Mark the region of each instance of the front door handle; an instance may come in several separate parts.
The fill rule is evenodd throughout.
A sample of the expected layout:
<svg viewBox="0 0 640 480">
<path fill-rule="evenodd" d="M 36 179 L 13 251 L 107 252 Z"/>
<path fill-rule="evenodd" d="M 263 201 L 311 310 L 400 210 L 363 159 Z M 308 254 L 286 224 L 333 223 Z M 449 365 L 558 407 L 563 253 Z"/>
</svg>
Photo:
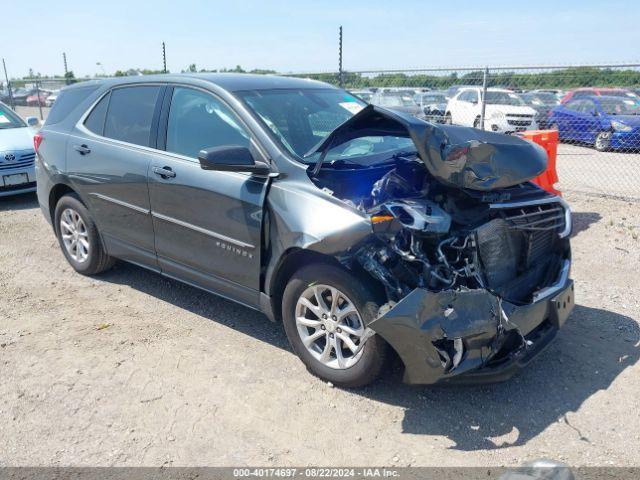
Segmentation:
<svg viewBox="0 0 640 480">
<path fill-rule="evenodd" d="M 74 147 L 73 148 L 81 154 L 79 155 L 86 155 L 90 153 L 91 151 L 91 149 L 85 144 L 81 144 L 83 145 L 74 145 Z"/>
<path fill-rule="evenodd" d="M 153 172 L 163 178 L 163 179 L 172 178 L 176 177 L 176 173 L 169 167 L 168 166 L 162 167 L 153 166 Z"/>
</svg>

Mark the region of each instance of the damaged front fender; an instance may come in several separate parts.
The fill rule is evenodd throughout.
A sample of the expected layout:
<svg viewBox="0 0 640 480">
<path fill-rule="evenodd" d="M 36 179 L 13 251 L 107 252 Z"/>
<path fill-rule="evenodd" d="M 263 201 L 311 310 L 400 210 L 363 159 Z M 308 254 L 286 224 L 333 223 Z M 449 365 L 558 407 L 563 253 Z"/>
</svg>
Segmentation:
<svg viewBox="0 0 640 480">
<path fill-rule="evenodd" d="M 500 359 L 502 367 L 512 367 L 518 361 L 527 361 L 551 340 L 573 307 L 573 285 L 570 280 L 555 298 L 523 306 L 514 305 L 483 289 L 470 290 L 466 289 L 435 292 L 419 288 L 414 290 L 384 314 L 372 322 L 369 327 L 387 341 L 396 351 L 405 365 L 404 381 L 413 384 L 431 384 L 465 374 L 488 373 L 491 363 Z"/>
</svg>

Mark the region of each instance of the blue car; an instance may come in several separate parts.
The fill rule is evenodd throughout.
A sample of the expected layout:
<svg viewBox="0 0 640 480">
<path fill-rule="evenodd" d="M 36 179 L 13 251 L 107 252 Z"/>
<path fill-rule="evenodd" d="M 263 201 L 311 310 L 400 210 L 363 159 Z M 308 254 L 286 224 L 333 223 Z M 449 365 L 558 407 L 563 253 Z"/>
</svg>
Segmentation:
<svg viewBox="0 0 640 480">
<path fill-rule="evenodd" d="M 640 148 L 640 104 L 635 100 L 631 98 L 608 96 L 590 96 L 573 99 L 566 103 L 556 106 L 549 114 L 548 123 L 551 129 L 558 129 L 560 141 L 573 141 L 591 144 L 599 151 L 613 150 L 635 150 Z"/>
</svg>

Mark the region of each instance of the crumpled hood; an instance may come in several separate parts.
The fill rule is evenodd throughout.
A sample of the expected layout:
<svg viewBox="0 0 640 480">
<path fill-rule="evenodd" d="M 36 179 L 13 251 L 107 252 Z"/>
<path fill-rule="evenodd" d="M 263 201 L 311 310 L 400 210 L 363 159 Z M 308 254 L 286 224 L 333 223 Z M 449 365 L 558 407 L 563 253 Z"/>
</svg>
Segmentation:
<svg viewBox="0 0 640 480">
<path fill-rule="evenodd" d="M 325 152 L 336 146 L 353 139 L 368 136 L 378 136 L 387 135 L 411 138 L 420 157 L 430 174 L 445 184 L 460 188 L 485 191 L 513 186 L 536 177 L 546 169 L 547 159 L 546 153 L 540 146 L 517 137 L 469 128 L 449 125 L 435 125 L 403 113 L 389 110 L 373 105 L 369 105 L 336 128 L 304 156 L 307 157 L 317 152 Z"/>
</svg>

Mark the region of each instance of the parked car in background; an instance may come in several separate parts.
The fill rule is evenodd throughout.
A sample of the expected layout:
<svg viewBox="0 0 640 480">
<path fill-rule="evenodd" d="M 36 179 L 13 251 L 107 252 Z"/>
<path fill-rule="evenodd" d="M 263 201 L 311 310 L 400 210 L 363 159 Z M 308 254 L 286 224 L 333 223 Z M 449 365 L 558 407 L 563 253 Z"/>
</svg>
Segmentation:
<svg viewBox="0 0 640 480">
<path fill-rule="evenodd" d="M 484 129 L 502 133 L 511 133 L 538 128 L 535 119 L 536 111 L 527 105 L 518 94 L 506 89 L 489 88 L 486 92 L 486 97 Z M 482 104 L 482 87 L 464 87 L 448 102 L 445 115 L 445 123 L 469 126 L 480 128 Z"/>
<path fill-rule="evenodd" d="M 569 277 L 571 214 L 566 202 L 528 182 L 547 168 L 544 149 L 523 139 L 449 125 L 430 125 L 410 115 L 368 104 L 332 85 L 305 79 L 265 75 L 231 74 L 164 75 L 85 82 L 64 89 L 36 137 L 38 201 L 70 266 L 88 276 L 107 270 L 118 257 L 233 300 L 282 322 L 292 348 L 312 373 L 338 386 L 364 386 L 380 374 L 392 347 L 405 366 L 405 382 L 431 384 L 461 376 L 477 381 L 505 379 L 524 366 L 554 338 L 574 307 L 573 283 Z"/>
<path fill-rule="evenodd" d="M 372 96 L 375 93 L 369 90 L 351 90 L 350 93 L 351 93 L 364 101 L 368 103 L 370 103 Z"/>
<path fill-rule="evenodd" d="M 53 106 L 53 105 L 58 97 L 60 90 L 53 90 L 47 97 L 45 101 L 45 106 L 49 107 Z"/>
<path fill-rule="evenodd" d="M 586 87 L 573 90 L 569 90 L 561 100 L 561 103 L 567 103 L 570 99 L 576 98 L 607 95 L 608 96 L 626 97 L 636 99 L 636 100 L 640 99 L 635 93 L 628 89 L 622 88 L 608 88 Z"/>
<path fill-rule="evenodd" d="M 419 93 L 414 96 L 416 102 L 424 114 L 424 119 L 436 123 L 444 123 L 447 100 L 444 92 L 436 91 L 428 91 L 430 92 Z"/>
<path fill-rule="evenodd" d="M 379 88 L 373 95 L 369 103 L 398 111 L 422 118 L 424 115 L 422 110 L 414 100 L 415 91 L 411 89 Z"/>
<path fill-rule="evenodd" d="M 47 90 L 40 90 L 35 92 L 31 95 L 26 98 L 26 102 L 27 106 L 45 106 L 47 99 L 51 92 Z"/>
<path fill-rule="evenodd" d="M 553 94 L 557 98 L 558 102 L 564 97 L 566 93 L 564 90 L 558 89 L 536 89 L 526 92 L 529 93 L 549 93 Z"/>
<path fill-rule="evenodd" d="M 11 96 L 8 89 L 2 89 L 4 90 L 0 90 L 0 102 L 3 102 L 9 104 L 11 101 Z"/>
<path fill-rule="evenodd" d="M 0 197 L 21 193 L 32 192 L 36 190 L 36 179 L 34 166 L 35 162 L 35 155 L 33 138 L 38 121 L 36 117 L 28 117 L 26 123 L 7 105 L 0 101 Z"/>
<path fill-rule="evenodd" d="M 37 91 L 34 89 L 19 88 L 13 91 L 13 97 L 15 105 L 22 106 L 27 106 L 27 98 L 32 95 Z"/>
<path fill-rule="evenodd" d="M 548 92 L 537 91 L 535 92 L 529 92 L 521 94 L 521 97 L 525 102 L 528 105 L 536 111 L 535 118 L 538 128 L 543 129 L 547 128 L 548 125 L 547 120 L 549 113 L 553 108 L 559 104 L 558 98 L 554 93 Z"/>
<path fill-rule="evenodd" d="M 558 130 L 560 140 L 586 143 L 592 145 L 599 151 L 627 149 L 635 150 L 640 148 L 640 104 L 632 99 L 619 96 L 593 96 L 575 98 L 554 108 L 548 119 L 550 127 Z"/>
<path fill-rule="evenodd" d="M 458 92 L 460 90 L 463 88 L 473 88 L 478 87 L 475 85 L 453 85 L 447 89 L 445 93 L 445 96 L 447 100 L 449 100 L 455 96 Z"/>
</svg>

